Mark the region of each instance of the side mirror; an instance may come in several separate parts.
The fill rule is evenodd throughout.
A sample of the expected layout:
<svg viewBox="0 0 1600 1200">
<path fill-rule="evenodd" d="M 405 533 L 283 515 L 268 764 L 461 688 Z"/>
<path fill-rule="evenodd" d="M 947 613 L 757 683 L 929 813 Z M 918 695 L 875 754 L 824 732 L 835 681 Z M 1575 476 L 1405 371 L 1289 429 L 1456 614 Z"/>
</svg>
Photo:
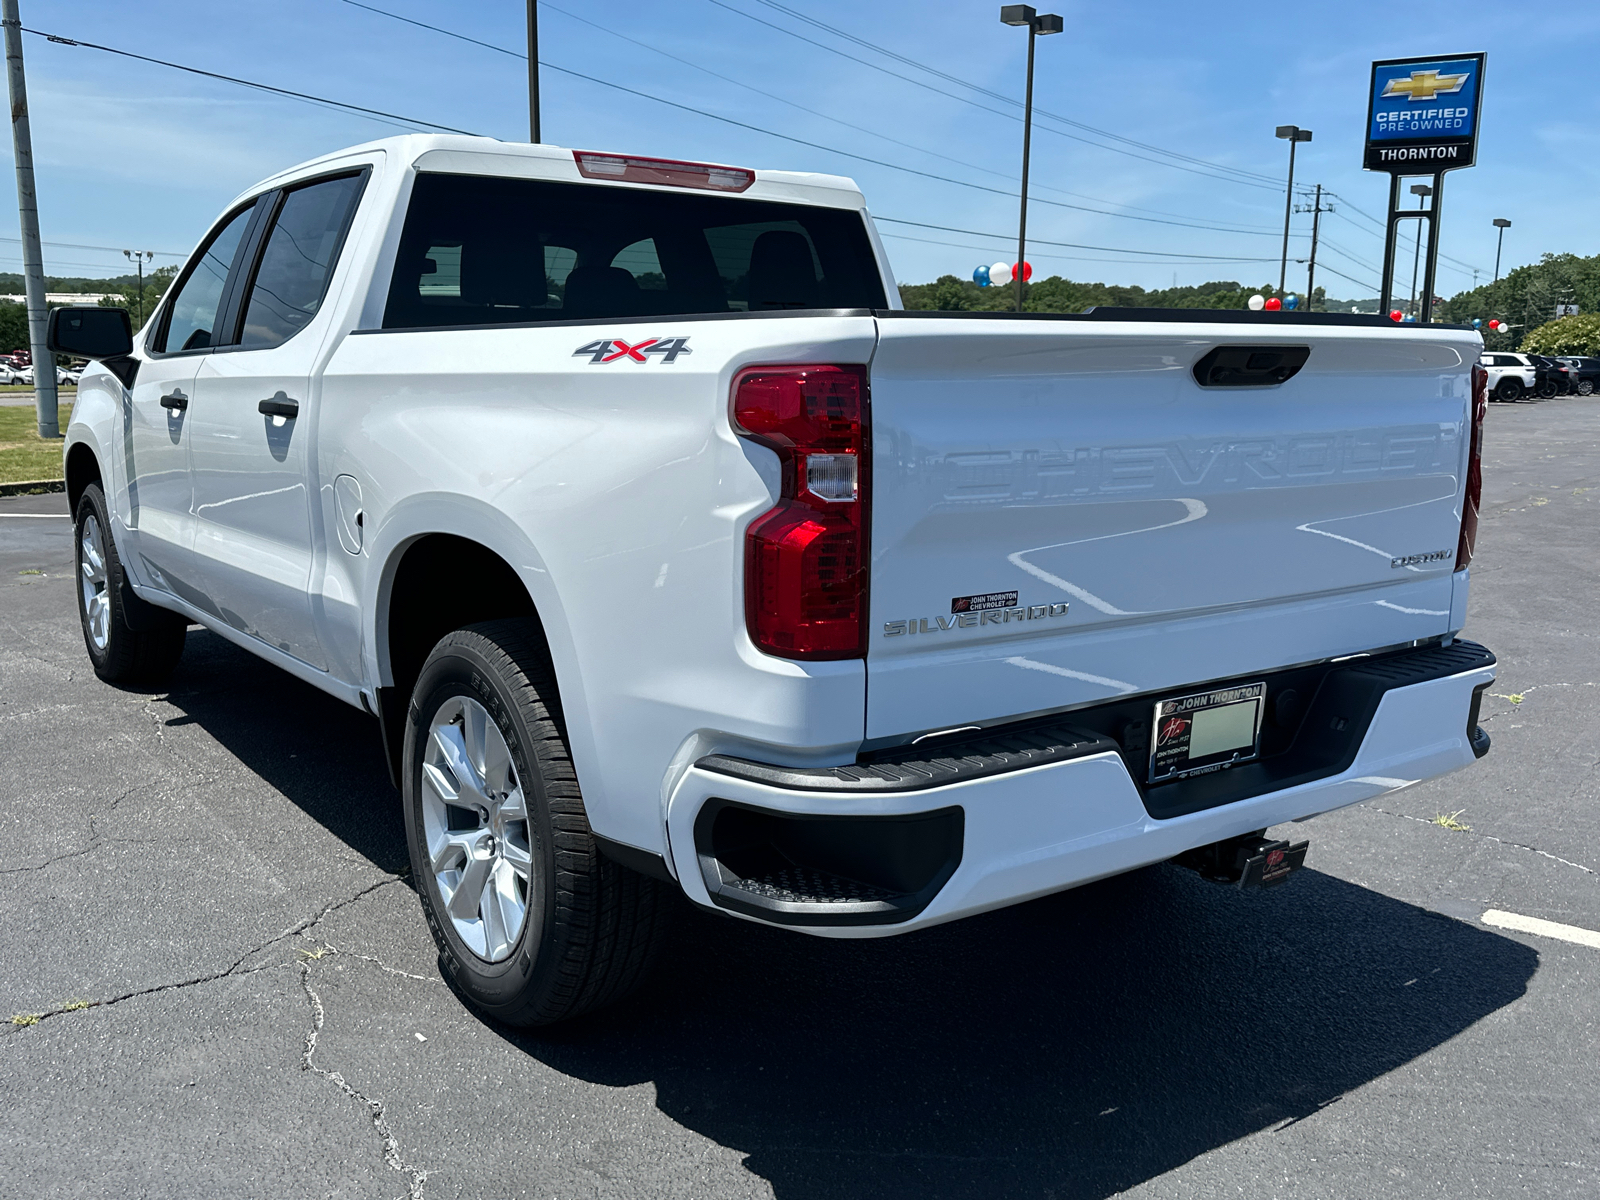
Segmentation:
<svg viewBox="0 0 1600 1200">
<path fill-rule="evenodd" d="M 52 352 L 83 358 L 102 360 L 127 356 L 133 352 L 131 320 L 125 308 L 74 306 L 54 309 L 49 313 L 47 345 Z"/>
</svg>

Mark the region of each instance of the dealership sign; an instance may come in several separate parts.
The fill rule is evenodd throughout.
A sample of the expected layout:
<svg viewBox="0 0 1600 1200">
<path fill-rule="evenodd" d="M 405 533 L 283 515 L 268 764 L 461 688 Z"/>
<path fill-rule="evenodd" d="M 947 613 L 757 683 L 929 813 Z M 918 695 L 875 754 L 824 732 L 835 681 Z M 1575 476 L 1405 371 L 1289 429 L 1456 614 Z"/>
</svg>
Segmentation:
<svg viewBox="0 0 1600 1200">
<path fill-rule="evenodd" d="M 1429 174 L 1474 165 L 1485 57 L 1481 53 L 1442 58 L 1390 60 L 1373 63 L 1364 164 L 1366 169 L 1408 174 Z"/>
</svg>

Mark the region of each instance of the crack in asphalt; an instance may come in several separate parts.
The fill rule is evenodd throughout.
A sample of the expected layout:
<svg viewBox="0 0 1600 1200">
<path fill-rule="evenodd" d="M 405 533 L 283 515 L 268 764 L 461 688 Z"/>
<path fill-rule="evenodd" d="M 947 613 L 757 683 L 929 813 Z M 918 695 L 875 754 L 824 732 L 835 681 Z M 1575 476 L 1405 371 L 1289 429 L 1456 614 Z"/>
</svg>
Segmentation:
<svg viewBox="0 0 1600 1200">
<path fill-rule="evenodd" d="M 1474 837 L 1495 842 L 1508 847 L 1524 850 L 1579 870 L 1592 876 L 1600 874 L 1600 872 L 1583 864 L 1572 861 L 1535 847 L 1501 838 L 1495 835 L 1480 832 L 1470 829 L 1453 830 L 1453 832 L 1464 832 Z M 1426 825 L 1435 825 L 1437 821 L 1383 809 L 1368 803 L 1367 807 L 1372 811 Z"/>
<path fill-rule="evenodd" d="M 374 956 L 340 948 L 325 941 L 320 944 L 328 953 L 358 959 L 376 966 L 385 973 L 417 981 L 443 985 L 443 978 L 418 975 L 389 966 Z"/>
<path fill-rule="evenodd" d="M 132 999 L 198 986 L 238 975 L 246 975 L 288 963 L 269 962 L 250 967 L 242 966 L 248 959 L 277 943 L 300 934 L 313 927 L 331 913 L 356 902 L 380 888 L 404 881 L 404 875 L 390 875 L 343 899 L 328 902 L 317 913 L 247 950 L 225 969 L 174 982 L 154 985 L 106 998 L 57 1007 L 35 1014 L 25 1014 L 35 1019 L 20 1028 L 31 1028 L 46 1020 L 66 1014 L 113 1006 Z"/>
<path fill-rule="evenodd" d="M 310 963 L 302 962 L 298 964 L 301 984 L 312 1010 L 312 1027 L 306 1034 L 301 1059 L 301 1070 L 314 1073 L 337 1087 L 345 1096 L 366 1108 L 372 1124 L 382 1143 L 384 1163 L 407 1179 L 407 1200 L 421 1200 L 428 1172 L 405 1163 L 401 1157 L 399 1145 L 387 1121 L 384 1102 L 370 1097 L 354 1087 L 338 1071 L 330 1071 L 317 1065 L 313 1060 L 319 1035 L 325 1024 L 325 1011 L 321 998 L 311 984 Z"/>
</svg>

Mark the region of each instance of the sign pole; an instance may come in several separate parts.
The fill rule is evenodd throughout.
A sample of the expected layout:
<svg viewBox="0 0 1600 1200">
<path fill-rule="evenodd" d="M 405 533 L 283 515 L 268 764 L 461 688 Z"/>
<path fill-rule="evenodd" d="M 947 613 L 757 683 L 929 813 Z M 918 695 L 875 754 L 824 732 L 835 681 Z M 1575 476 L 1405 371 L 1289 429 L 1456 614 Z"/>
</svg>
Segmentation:
<svg viewBox="0 0 1600 1200">
<path fill-rule="evenodd" d="M 1428 252 L 1424 274 L 1423 295 L 1419 322 L 1426 323 L 1431 322 L 1436 282 L 1439 240 L 1439 218 L 1442 206 L 1442 190 L 1445 173 L 1441 170 L 1433 176 L 1433 190 L 1428 218 Z"/>
<path fill-rule="evenodd" d="M 1391 172 L 1391 182 L 1386 217 L 1386 232 L 1384 261 L 1381 282 L 1380 313 L 1387 315 L 1393 308 L 1393 289 L 1392 282 L 1395 264 L 1396 239 L 1399 219 L 1397 215 L 1400 195 L 1401 175 Z"/>
</svg>

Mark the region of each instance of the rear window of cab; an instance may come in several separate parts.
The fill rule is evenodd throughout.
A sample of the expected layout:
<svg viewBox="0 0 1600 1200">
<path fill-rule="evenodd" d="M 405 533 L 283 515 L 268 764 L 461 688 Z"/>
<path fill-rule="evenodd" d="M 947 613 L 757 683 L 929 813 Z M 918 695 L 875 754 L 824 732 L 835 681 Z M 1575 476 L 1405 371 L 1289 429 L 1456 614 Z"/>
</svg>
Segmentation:
<svg viewBox="0 0 1600 1200">
<path fill-rule="evenodd" d="M 382 323 L 390 329 L 489 325 L 552 320 L 602 320 L 621 317 L 886 307 L 885 294 L 862 214 L 854 211 L 709 195 L 490 177 L 421 173 L 414 182 Z"/>
</svg>

